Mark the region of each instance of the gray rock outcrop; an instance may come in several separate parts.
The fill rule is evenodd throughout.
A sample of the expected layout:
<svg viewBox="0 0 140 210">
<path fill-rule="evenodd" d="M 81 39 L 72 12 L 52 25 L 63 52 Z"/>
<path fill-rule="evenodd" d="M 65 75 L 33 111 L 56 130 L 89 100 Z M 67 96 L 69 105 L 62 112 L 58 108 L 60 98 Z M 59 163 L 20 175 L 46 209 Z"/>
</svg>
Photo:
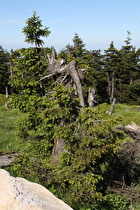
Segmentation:
<svg viewBox="0 0 140 210">
<path fill-rule="evenodd" d="M 33 183 L 26 180 L 27 179 L 17 177 L 17 178 L 12 177 L 8 172 L 2 169 L 0 169 L 0 210 L 72 210 L 72 208 L 70 207 L 65 203 L 61 200 L 56 197 L 48 190 L 44 187 L 36 183 Z"/>
<path fill-rule="evenodd" d="M 0 167 L 5 166 L 10 166 L 13 161 L 14 161 L 15 157 L 18 157 L 20 155 L 17 153 L 13 152 L 9 152 L 3 153 L 5 152 L 0 152 Z"/>
</svg>

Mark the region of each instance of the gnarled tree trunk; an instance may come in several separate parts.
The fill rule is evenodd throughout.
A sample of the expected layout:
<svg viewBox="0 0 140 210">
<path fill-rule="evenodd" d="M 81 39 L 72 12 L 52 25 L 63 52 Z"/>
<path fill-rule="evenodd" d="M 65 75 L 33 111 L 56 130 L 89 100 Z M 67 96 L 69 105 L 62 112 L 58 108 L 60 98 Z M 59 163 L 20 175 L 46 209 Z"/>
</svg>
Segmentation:
<svg viewBox="0 0 140 210">
<path fill-rule="evenodd" d="M 77 71 L 76 66 L 76 62 L 73 60 L 66 64 L 64 59 L 56 59 L 56 54 L 55 49 L 52 49 L 52 51 L 50 55 L 47 55 L 49 63 L 48 64 L 48 69 L 50 74 L 45 76 L 40 79 L 40 81 L 44 80 L 46 78 L 53 77 L 51 76 L 57 75 L 57 81 L 58 81 L 62 84 L 63 84 L 69 89 L 73 86 L 75 86 L 78 99 L 79 97 L 80 99 L 80 104 L 82 109 L 85 105 L 83 94 L 83 92 L 81 82 L 83 78 L 84 74 L 84 70 L 82 69 L 81 71 Z M 55 139 L 54 142 L 54 146 L 52 152 L 52 162 L 56 163 L 58 162 L 58 158 L 60 155 L 64 150 L 64 142 L 60 139 Z M 82 77 L 81 75 L 82 72 Z M 69 80 L 68 78 L 69 75 Z M 61 121 L 60 123 L 62 123 Z"/>
<path fill-rule="evenodd" d="M 78 97 L 79 98 L 81 99 L 80 102 L 81 107 L 84 107 L 85 105 L 83 94 L 83 92 L 80 78 L 76 69 L 76 62 L 73 60 L 67 64 L 65 64 L 65 60 L 63 59 L 56 60 L 56 53 L 54 49 L 52 49 L 52 51 L 51 55 L 48 55 L 49 64 L 48 67 L 50 74 L 45 76 L 39 80 L 42 80 L 46 78 L 50 77 L 57 74 L 60 74 L 59 79 L 60 83 L 64 83 L 65 79 L 66 79 L 67 75 L 70 75 L 72 80 L 75 85 Z M 68 87 L 68 84 L 65 85 Z M 69 82 L 70 81 L 66 82 L 69 83 Z"/>
</svg>

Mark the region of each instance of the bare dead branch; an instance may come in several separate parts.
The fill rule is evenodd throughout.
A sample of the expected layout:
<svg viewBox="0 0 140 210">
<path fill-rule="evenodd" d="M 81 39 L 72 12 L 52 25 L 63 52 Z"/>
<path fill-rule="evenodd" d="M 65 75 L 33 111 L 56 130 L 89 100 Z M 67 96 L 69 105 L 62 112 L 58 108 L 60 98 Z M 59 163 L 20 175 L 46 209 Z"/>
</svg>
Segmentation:
<svg viewBox="0 0 140 210">
<path fill-rule="evenodd" d="M 80 102 L 81 107 L 84 107 L 85 105 L 84 100 L 82 87 L 80 78 L 76 69 L 76 63 L 73 59 L 70 63 L 66 64 L 64 59 L 61 59 L 57 60 L 56 57 L 56 53 L 54 49 L 52 49 L 52 52 L 50 56 L 48 56 L 49 63 L 48 68 L 51 73 L 50 75 L 47 75 L 40 79 L 41 80 L 48 78 L 58 73 L 59 74 L 65 74 L 64 78 L 61 80 L 61 84 L 67 76 L 69 73 L 76 87 L 77 93 L 78 93 L 78 97 L 81 99 Z"/>
<path fill-rule="evenodd" d="M 140 140 L 140 126 L 137 125 L 133 122 L 131 122 L 131 125 L 123 126 L 125 125 L 120 125 L 116 127 L 118 129 L 123 131 L 133 138 L 133 139 L 138 140 Z"/>
<path fill-rule="evenodd" d="M 48 75 L 47 75 L 41 78 L 40 81 L 50 77 L 54 75 L 55 74 L 50 74 Z"/>
</svg>

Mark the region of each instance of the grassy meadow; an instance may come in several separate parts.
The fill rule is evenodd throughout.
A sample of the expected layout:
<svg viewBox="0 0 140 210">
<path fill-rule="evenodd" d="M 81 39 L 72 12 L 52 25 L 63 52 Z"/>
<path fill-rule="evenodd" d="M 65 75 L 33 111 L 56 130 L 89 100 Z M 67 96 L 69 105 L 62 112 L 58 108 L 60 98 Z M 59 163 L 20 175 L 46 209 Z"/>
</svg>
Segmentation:
<svg viewBox="0 0 140 210">
<path fill-rule="evenodd" d="M 108 114 L 109 109 L 110 111 L 110 105 L 109 105 L 105 103 L 103 104 L 102 104 L 98 106 L 99 112 L 101 112 L 103 116 L 103 119 L 107 120 L 108 119 L 113 119 L 117 117 L 121 117 L 122 119 L 122 124 L 125 125 L 131 124 L 131 121 L 135 122 L 138 125 L 140 125 L 140 111 L 138 111 L 138 107 L 140 106 L 136 105 L 131 105 L 121 104 L 117 103 L 115 106 L 113 113 L 110 117 Z"/>
<path fill-rule="evenodd" d="M 19 116 L 20 116 L 18 111 L 16 109 L 10 108 L 7 110 L 5 107 L 5 102 L 8 100 L 3 96 L 5 95 L 0 95 L 0 151 L 3 152 L 15 151 L 16 152 L 20 148 L 20 144 L 18 139 L 16 135 L 16 123 Z"/>
</svg>

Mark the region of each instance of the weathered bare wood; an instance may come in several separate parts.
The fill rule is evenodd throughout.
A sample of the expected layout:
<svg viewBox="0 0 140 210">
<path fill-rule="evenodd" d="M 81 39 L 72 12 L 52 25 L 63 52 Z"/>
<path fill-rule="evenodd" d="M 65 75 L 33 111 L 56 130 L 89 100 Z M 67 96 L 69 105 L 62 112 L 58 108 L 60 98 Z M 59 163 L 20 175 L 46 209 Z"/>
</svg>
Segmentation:
<svg viewBox="0 0 140 210">
<path fill-rule="evenodd" d="M 63 83 L 67 77 L 68 75 L 68 73 L 66 74 L 65 75 L 62 79 L 60 83 L 63 84 Z"/>
<path fill-rule="evenodd" d="M 112 115 L 113 112 L 115 107 L 116 99 L 114 98 L 112 102 L 111 109 L 110 107 L 109 115 Z"/>
<path fill-rule="evenodd" d="M 53 73 L 48 75 L 47 75 L 41 78 L 40 81 L 53 76 L 55 74 Z"/>
<path fill-rule="evenodd" d="M 80 104 L 83 108 L 85 105 L 84 100 L 82 87 L 80 79 L 78 74 L 76 70 L 76 63 L 74 60 L 72 61 L 68 64 L 68 69 L 73 80 L 76 86 L 77 92 L 78 92 L 78 96 L 80 99 Z"/>
<path fill-rule="evenodd" d="M 133 122 L 131 122 L 131 125 L 126 125 L 128 126 L 121 125 L 117 126 L 117 129 L 122 130 L 134 139 L 136 140 L 140 140 L 140 126 L 137 125 Z"/>
<path fill-rule="evenodd" d="M 96 103 L 95 99 L 96 95 L 96 90 L 93 88 L 89 88 L 88 101 L 89 107 L 92 107 L 90 108 L 94 107 L 95 102 Z"/>
<path fill-rule="evenodd" d="M 9 107 L 9 101 L 6 101 L 5 103 L 5 107 L 8 111 Z"/>
<path fill-rule="evenodd" d="M 48 66 L 49 74 L 44 76 L 39 80 L 41 81 L 45 79 L 53 76 L 56 75 L 56 82 L 58 82 L 61 84 L 65 84 L 66 88 L 70 89 L 71 87 L 75 87 L 78 99 L 79 97 L 80 99 L 80 103 L 81 107 L 84 107 L 85 105 L 83 94 L 82 86 L 81 82 L 84 78 L 84 69 L 79 70 L 79 72 L 77 71 L 76 66 L 76 62 L 73 60 L 67 64 L 66 65 L 65 59 L 57 59 L 55 49 L 52 49 L 52 50 L 51 54 L 47 56 L 49 61 Z M 65 151 L 64 146 L 65 145 L 64 140 L 63 142 L 61 138 L 60 140 L 59 138 L 54 140 L 54 144 L 52 152 L 52 162 L 56 164 L 58 163 L 58 157 L 59 157 L 61 153 Z M 60 122 L 61 125 L 64 122 Z"/>
<path fill-rule="evenodd" d="M 52 162 L 55 164 L 59 163 L 58 162 L 58 158 L 61 154 L 61 153 L 65 151 L 64 146 L 65 145 L 64 141 L 63 141 L 60 139 L 55 139 L 54 142 L 54 144 L 52 152 Z"/>
<path fill-rule="evenodd" d="M 54 91 L 49 91 L 51 92 L 46 93 L 44 97 L 50 95 L 54 93 Z"/>
<path fill-rule="evenodd" d="M 78 95 L 78 96 L 80 99 L 80 103 L 81 107 L 84 107 L 85 105 L 84 100 L 82 87 L 80 78 L 76 69 L 76 63 L 73 59 L 70 63 L 66 64 L 65 65 L 65 61 L 66 60 L 62 59 L 57 60 L 56 57 L 56 53 L 54 49 L 52 49 L 52 52 L 50 56 L 48 55 L 49 64 L 48 66 L 49 72 L 52 74 L 47 75 L 40 79 L 41 80 L 45 79 L 46 78 L 50 77 L 56 74 L 62 74 L 60 75 L 65 74 L 65 75 L 69 74 L 70 75 L 72 79 L 74 84 L 75 84 Z M 62 79 L 60 83 L 62 83 Z M 65 78 L 65 77 L 66 76 L 62 77 Z"/>
<path fill-rule="evenodd" d="M 114 75 L 114 71 L 113 70 L 111 81 L 111 90 L 110 103 L 113 103 L 114 99 L 114 95 L 115 85 Z"/>
<path fill-rule="evenodd" d="M 83 81 L 85 77 L 85 69 L 78 69 L 78 74 L 81 81 Z"/>
<path fill-rule="evenodd" d="M 8 92 L 8 87 L 6 85 L 6 91 L 5 89 L 6 93 L 6 97 L 7 99 L 9 95 Z"/>
<path fill-rule="evenodd" d="M 51 54 L 49 55 L 47 55 L 49 63 L 48 66 L 49 72 L 54 73 L 54 72 L 61 73 L 64 71 L 66 66 L 65 61 L 63 58 L 58 60 L 56 58 L 56 52 L 54 48 L 53 47 Z"/>
<path fill-rule="evenodd" d="M 108 85 L 108 90 L 109 102 L 112 103 L 114 98 L 115 83 L 114 76 L 114 70 L 111 75 L 110 73 L 109 75 L 109 72 L 106 73 Z"/>
</svg>

